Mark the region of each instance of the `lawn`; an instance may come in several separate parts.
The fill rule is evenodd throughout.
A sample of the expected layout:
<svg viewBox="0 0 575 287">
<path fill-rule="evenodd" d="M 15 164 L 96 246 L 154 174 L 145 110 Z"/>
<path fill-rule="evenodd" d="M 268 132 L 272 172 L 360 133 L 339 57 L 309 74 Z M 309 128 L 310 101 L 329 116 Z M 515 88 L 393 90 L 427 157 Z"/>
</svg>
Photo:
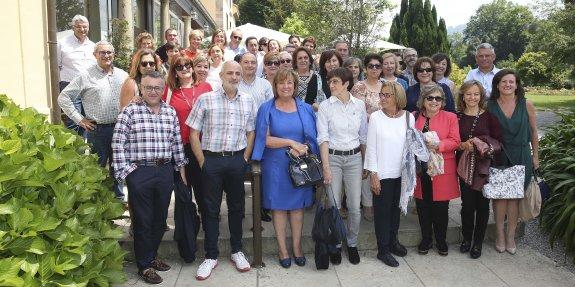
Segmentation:
<svg viewBox="0 0 575 287">
<path fill-rule="evenodd" d="M 526 93 L 527 98 L 532 101 L 537 109 L 543 110 L 552 109 L 550 110 L 569 109 L 575 109 L 575 90 L 533 90 Z"/>
</svg>

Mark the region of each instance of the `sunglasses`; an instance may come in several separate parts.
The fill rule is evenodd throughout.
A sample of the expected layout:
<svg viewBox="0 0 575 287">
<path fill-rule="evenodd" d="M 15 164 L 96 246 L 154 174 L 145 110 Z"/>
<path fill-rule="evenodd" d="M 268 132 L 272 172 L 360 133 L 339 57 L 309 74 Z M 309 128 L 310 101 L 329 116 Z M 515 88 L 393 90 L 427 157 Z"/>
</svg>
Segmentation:
<svg viewBox="0 0 575 287">
<path fill-rule="evenodd" d="M 284 59 L 280 60 L 280 63 L 282 64 L 289 63 L 287 64 L 291 63 L 291 59 Z"/>
<path fill-rule="evenodd" d="M 431 102 L 432 101 L 441 102 L 443 101 L 443 97 L 439 96 L 428 96 L 424 98 L 426 99 L 426 100 Z"/>
<path fill-rule="evenodd" d="M 193 66 L 192 65 L 191 63 L 187 63 L 183 65 L 177 65 L 174 67 L 176 71 L 183 71 L 185 69 L 189 69 Z"/>
<path fill-rule="evenodd" d="M 433 70 L 433 68 L 420 68 L 416 70 L 418 71 L 416 72 L 420 73 L 427 72 L 427 73 L 431 73 Z"/>
<path fill-rule="evenodd" d="M 269 61 L 265 62 L 265 65 L 268 66 L 274 66 L 272 65 L 279 66 L 280 64 L 280 62 L 278 61 Z"/>
<path fill-rule="evenodd" d="M 235 36 L 235 35 L 232 37 L 241 41 L 243 38 L 240 36 Z"/>
<path fill-rule="evenodd" d="M 153 67 L 155 66 L 155 62 L 151 61 L 142 61 L 141 63 L 140 61 L 140 66 L 144 68 L 147 67 Z"/>
<path fill-rule="evenodd" d="M 382 65 L 381 67 L 381 64 L 368 64 L 367 67 L 369 69 L 381 69 Z"/>
</svg>

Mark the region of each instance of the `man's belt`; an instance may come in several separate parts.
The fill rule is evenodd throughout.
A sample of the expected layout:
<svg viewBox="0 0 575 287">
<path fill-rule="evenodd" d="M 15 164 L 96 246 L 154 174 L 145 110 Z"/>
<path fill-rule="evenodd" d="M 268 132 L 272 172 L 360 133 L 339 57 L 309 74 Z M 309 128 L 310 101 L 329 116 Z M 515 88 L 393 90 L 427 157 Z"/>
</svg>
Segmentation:
<svg viewBox="0 0 575 287">
<path fill-rule="evenodd" d="M 333 155 L 347 156 L 356 154 L 360 152 L 360 147 L 358 147 L 356 148 L 351 150 L 343 151 L 331 149 L 329 149 L 329 153 Z"/>
<path fill-rule="evenodd" d="M 244 154 L 245 149 L 240 149 L 242 150 L 234 151 L 229 151 L 215 152 L 207 150 L 203 150 L 203 154 L 206 156 L 225 157 L 230 157 L 240 153 Z"/>
<path fill-rule="evenodd" d="M 134 161 L 132 162 L 139 166 L 161 166 L 167 164 L 171 162 L 171 159 L 156 159 L 152 160 L 144 160 Z"/>
</svg>

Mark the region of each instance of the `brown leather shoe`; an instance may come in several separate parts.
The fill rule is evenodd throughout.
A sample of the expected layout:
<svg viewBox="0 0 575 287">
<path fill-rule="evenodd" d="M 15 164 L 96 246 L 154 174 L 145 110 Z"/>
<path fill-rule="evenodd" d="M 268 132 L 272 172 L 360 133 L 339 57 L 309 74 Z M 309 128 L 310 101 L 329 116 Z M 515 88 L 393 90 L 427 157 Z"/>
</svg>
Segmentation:
<svg viewBox="0 0 575 287">
<path fill-rule="evenodd" d="M 156 270 L 157 271 L 166 271 L 170 270 L 171 267 L 167 264 L 159 259 L 154 259 L 151 263 L 150 267 Z"/>
<path fill-rule="evenodd" d="M 163 280 L 156 272 L 153 268 L 148 268 L 146 269 L 138 272 L 138 275 L 146 282 L 150 284 L 159 284 L 163 282 Z"/>
</svg>

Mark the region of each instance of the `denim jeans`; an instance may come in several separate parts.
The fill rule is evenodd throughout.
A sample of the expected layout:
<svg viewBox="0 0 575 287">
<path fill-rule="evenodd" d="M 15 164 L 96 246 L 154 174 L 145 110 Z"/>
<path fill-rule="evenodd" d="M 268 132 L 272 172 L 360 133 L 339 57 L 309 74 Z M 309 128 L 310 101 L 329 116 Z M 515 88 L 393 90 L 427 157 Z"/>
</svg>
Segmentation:
<svg viewBox="0 0 575 287">
<path fill-rule="evenodd" d="M 63 120 L 66 128 L 67 128 L 74 131 L 79 135 L 84 136 L 82 137 L 86 138 L 86 131 L 72 120 L 68 117 L 66 115 Z M 79 98 L 73 101 L 73 103 L 75 108 L 83 115 L 85 115 L 83 108 L 82 103 L 80 98 Z M 70 82 L 61 81 L 60 80 L 59 85 L 60 93 L 69 83 Z"/>
<path fill-rule="evenodd" d="M 112 165 L 112 147 L 111 147 L 113 132 L 115 124 L 97 124 L 95 129 L 91 131 L 87 131 L 87 139 L 88 143 L 92 146 L 92 153 L 96 153 L 98 156 L 98 164 L 103 167 L 109 166 L 110 177 L 114 178 L 114 171 Z M 114 190 L 116 197 L 123 198 L 124 194 L 122 190 L 122 186 L 114 179 Z"/>
</svg>

